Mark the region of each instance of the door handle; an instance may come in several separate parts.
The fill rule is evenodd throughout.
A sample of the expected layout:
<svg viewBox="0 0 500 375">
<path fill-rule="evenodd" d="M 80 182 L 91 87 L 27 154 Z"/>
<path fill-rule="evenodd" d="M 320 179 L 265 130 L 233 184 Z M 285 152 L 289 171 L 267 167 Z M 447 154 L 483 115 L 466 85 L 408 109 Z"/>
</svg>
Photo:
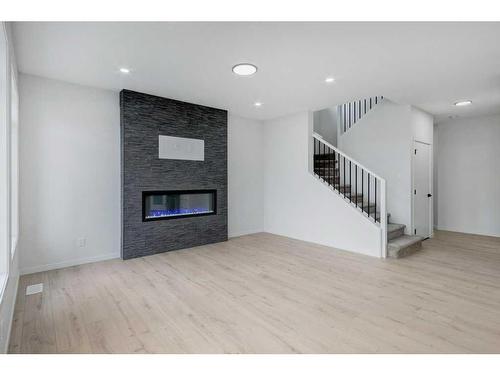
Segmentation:
<svg viewBox="0 0 500 375">
<path fill-rule="evenodd" d="M 432 197 L 432 194 L 428 193 L 430 194 L 427 194 L 427 197 Z"/>
</svg>

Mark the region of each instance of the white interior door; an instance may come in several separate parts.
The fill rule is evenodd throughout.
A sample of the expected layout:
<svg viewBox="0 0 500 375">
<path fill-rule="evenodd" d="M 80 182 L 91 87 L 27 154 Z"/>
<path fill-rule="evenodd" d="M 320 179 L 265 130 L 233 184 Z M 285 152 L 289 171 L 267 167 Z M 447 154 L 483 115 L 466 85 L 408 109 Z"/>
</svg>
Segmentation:
<svg viewBox="0 0 500 375">
<path fill-rule="evenodd" d="M 431 146 L 427 144 L 415 141 L 414 143 L 413 162 L 413 212 L 414 234 L 424 237 L 430 237 L 432 232 L 431 223 L 432 192 L 431 181 Z"/>
</svg>

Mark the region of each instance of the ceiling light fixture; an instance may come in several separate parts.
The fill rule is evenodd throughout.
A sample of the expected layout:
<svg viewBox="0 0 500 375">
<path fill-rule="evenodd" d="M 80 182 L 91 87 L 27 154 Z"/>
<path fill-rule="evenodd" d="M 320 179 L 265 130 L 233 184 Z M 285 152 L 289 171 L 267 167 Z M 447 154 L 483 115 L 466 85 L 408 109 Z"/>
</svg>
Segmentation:
<svg viewBox="0 0 500 375">
<path fill-rule="evenodd" d="M 467 100 L 463 101 L 459 101 L 454 103 L 455 106 L 466 106 L 472 104 L 472 101 L 470 100 Z"/>
<path fill-rule="evenodd" d="M 259 102 L 255 102 L 254 105 L 254 106 L 258 107 L 261 107 L 263 103 Z"/>
<path fill-rule="evenodd" d="M 331 83 L 335 81 L 336 80 L 332 77 L 327 77 L 325 80 L 326 83 Z"/>
<path fill-rule="evenodd" d="M 249 76 L 254 74 L 257 72 L 257 68 L 255 65 L 247 63 L 241 63 L 234 66 L 233 65 L 232 71 L 236 74 L 242 76 Z"/>
<path fill-rule="evenodd" d="M 124 74 L 126 74 L 130 73 L 130 69 L 123 67 L 119 69 L 120 72 Z"/>
</svg>

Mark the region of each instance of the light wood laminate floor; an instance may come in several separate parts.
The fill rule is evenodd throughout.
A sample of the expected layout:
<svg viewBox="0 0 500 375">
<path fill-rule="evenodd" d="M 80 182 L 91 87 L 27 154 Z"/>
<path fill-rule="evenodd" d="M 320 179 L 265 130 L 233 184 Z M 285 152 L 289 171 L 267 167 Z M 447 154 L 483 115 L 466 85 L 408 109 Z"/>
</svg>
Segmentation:
<svg viewBox="0 0 500 375">
<path fill-rule="evenodd" d="M 381 260 L 265 233 L 234 238 L 227 242 L 167 253 L 127 261 L 113 260 L 30 275 L 21 277 L 9 350 L 13 353 L 335 353 L 500 353 L 500 238 L 437 231 L 434 238 L 424 242 L 422 251 L 406 258 Z M 26 285 L 44 282 L 44 293 L 25 297 Z"/>
</svg>

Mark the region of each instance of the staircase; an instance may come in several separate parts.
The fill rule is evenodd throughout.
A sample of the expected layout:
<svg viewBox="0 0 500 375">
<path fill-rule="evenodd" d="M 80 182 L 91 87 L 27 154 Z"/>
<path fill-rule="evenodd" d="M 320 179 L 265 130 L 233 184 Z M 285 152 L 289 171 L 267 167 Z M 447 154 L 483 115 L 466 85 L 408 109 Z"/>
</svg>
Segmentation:
<svg viewBox="0 0 500 375">
<path fill-rule="evenodd" d="M 424 238 L 419 236 L 411 235 L 405 235 L 404 232 L 406 226 L 402 224 L 388 223 L 387 228 L 387 234 L 388 242 L 387 249 L 388 257 L 395 258 L 400 258 L 411 254 L 421 249 L 421 245 Z"/>
<path fill-rule="evenodd" d="M 386 193 L 385 180 L 375 174 L 324 140 L 319 134 L 313 133 L 313 174 L 321 181 L 342 197 L 349 204 L 382 230 L 382 241 L 381 256 L 399 258 L 413 253 L 421 248 L 422 237 L 404 234 L 405 224 L 390 223 L 390 214 L 387 214 L 385 197 Z"/>
<path fill-rule="evenodd" d="M 338 106 L 338 123 L 343 134 L 347 131 L 363 117 L 363 116 L 377 105 L 383 101 L 384 97 L 382 96 L 377 96 L 353 101 Z"/>
</svg>

